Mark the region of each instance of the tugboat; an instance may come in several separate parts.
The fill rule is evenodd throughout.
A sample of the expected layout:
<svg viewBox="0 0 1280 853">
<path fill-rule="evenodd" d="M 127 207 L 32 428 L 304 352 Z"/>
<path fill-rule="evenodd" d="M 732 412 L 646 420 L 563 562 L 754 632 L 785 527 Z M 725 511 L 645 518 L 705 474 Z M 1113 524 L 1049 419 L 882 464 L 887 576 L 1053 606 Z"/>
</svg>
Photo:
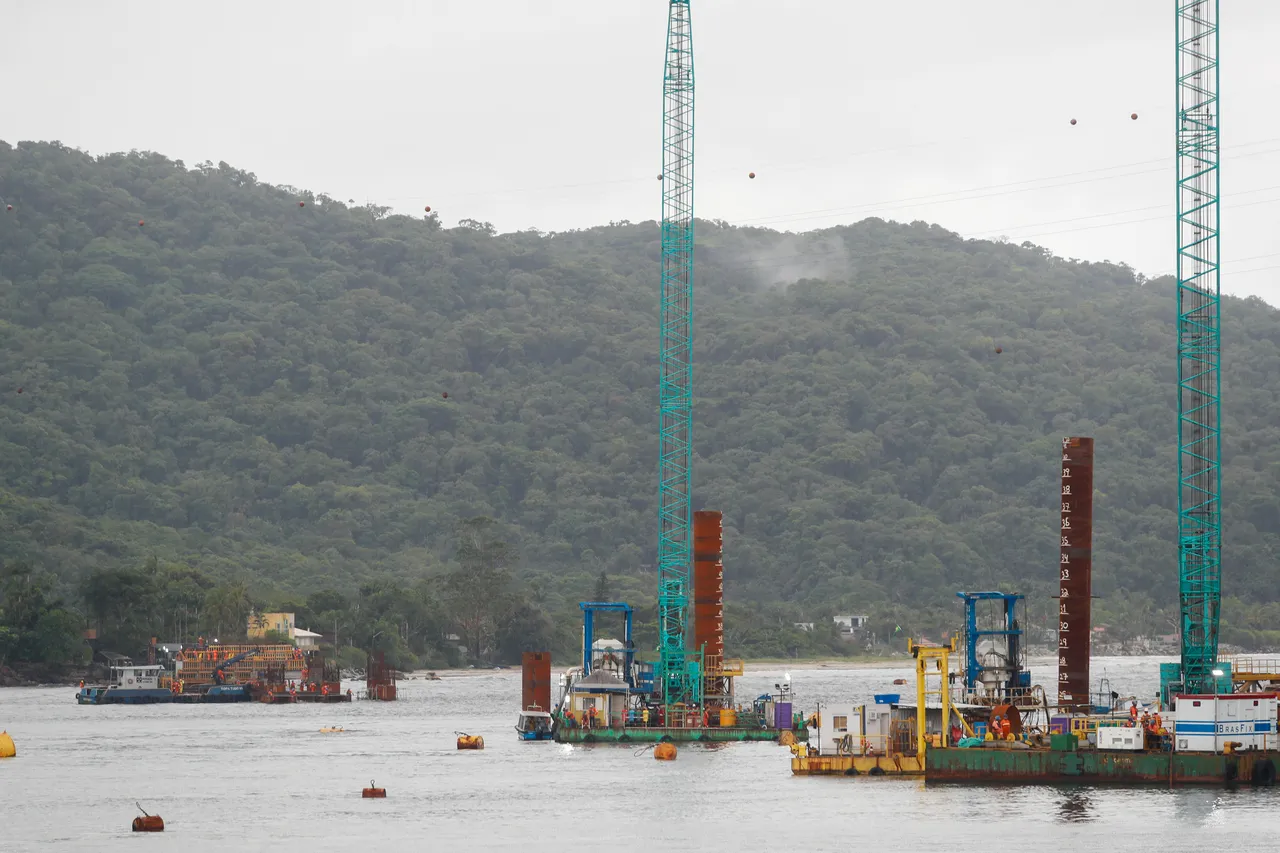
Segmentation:
<svg viewBox="0 0 1280 853">
<path fill-rule="evenodd" d="M 168 703 L 174 701 L 174 694 L 172 690 L 160 686 L 159 679 L 165 667 L 158 665 L 110 666 L 108 682 L 104 685 L 82 686 L 77 694 L 77 702 L 83 705 Z"/>
<path fill-rule="evenodd" d="M 552 740 L 554 736 L 554 720 L 549 712 L 537 709 L 535 706 L 520 712 L 515 728 L 520 739 L 525 741 Z"/>
</svg>

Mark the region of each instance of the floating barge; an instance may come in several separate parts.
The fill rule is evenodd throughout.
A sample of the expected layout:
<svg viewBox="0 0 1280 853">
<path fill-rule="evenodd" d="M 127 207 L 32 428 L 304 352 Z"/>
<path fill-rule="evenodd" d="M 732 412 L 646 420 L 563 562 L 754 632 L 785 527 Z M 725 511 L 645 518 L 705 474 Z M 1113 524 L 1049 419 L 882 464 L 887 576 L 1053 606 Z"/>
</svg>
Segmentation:
<svg viewBox="0 0 1280 853">
<path fill-rule="evenodd" d="M 1225 754 L 1180 752 L 1116 752 L 1099 750 L 987 749 L 933 748 L 926 751 L 925 776 L 928 783 L 1024 783 L 1115 785 L 1218 786 L 1240 784 L 1268 787 L 1274 785 L 1280 752 L 1259 750 Z"/>
<path fill-rule="evenodd" d="M 592 744 L 678 742 L 724 743 L 754 741 L 778 742 L 784 733 L 789 731 L 796 740 L 807 740 L 807 731 L 785 729 L 781 730 L 755 727 L 713 727 L 679 728 L 670 727 L 572 728 L 561 725 L 556 727 L 555 741 L 561 743 Z"/>
</svg>

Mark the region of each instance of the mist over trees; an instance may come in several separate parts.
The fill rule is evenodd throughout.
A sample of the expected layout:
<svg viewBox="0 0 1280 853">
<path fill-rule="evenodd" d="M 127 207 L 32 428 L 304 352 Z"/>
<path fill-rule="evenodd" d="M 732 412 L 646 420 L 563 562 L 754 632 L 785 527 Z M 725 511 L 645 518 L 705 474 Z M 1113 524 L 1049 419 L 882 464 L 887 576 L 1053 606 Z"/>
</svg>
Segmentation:
<svg viewBox="0 0 1280 853">
<path fill-rule="evenodd" d="M 188 166 L 151 152 L 91 156 L 51 142 L 0 146 L 0 264 L 0 560 L 38 582 L 44 616 L 32 616 L 25 585 L 6 580 L 0 605 L 0 638 L 9 655 L 47 620 L 97 625 L 131 643 L 149 631 L 230 630 L 255 606 L 294 606 L 321 630 L 441 666 L 449 655 L 511 661 L 532 641 L 569 653 L 578 641 L 578 601 L 604 593 L 637 605 L 641 645 L 651 642 L 656 536 L 657 224 L 624 222 L 570 233 L 511 232 L 468 220 L 458 228 L 262 182 L 227 163 Z M 1174 293 L 1169 279 L 1147 280 L 1123 265 L 1062 260 L 1035 246 L 966 240 L 936 225 L 871 220 L 803 235 L 699 221 L 696 280 L 694 506 L 723 510 L 730 654 L 831 654 L 848 649 L 829 627 L 834 613 L 866 613 L 882 643 L 893 630 L 938 632 L 959 626 L 956 589 L 1001 588 L 1028 593 L 1032 625 L 1053 625 L 1059 438 L 1072 433 L 1096 437 L 1095 618 L 1119 638 L 1173 632 L 1176 621 Z M 1280 500 L 1280 328 L 1275 310 L 1256 299 L 1224 299 L 1225 639 L 1256 644 L 1276 642 Z"/>
</svg>

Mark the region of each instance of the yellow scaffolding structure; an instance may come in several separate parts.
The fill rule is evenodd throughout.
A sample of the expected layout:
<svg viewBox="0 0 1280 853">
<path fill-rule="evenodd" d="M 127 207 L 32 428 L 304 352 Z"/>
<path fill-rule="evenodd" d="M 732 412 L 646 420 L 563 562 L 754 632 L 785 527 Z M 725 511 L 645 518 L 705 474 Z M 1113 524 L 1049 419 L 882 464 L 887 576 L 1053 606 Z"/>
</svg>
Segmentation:
<svg viewBox="0 0 1280 853">
<path fill-rule="evenodd" d="M 927 749 L 928 739 L 926 731 L 928 698 L 934 696 L 940 699 L 942 717 L 941 722 L 942 728 L 940 744 L 948 746 L 951 709 L 949 683 L 949 656 L 956 651 L 956 638 L 952 636 L 949 645 L 923 644 L 908 638 L 908 648 L 916 661 L 917 713 L 916 727 L 917 741 L 917 755 L 923 758 Z M 937 676 L 939 681 L 937 689 L 931 689 L 928 683 L 930 676 Z"/>
</svg>

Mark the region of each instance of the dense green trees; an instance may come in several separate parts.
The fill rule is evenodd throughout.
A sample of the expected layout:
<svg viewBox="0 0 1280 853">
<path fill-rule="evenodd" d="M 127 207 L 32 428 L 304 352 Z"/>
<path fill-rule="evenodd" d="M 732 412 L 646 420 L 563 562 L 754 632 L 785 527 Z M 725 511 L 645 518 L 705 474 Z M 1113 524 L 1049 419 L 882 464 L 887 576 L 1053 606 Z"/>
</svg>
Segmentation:
<svg viewBox="0 0 1280 853">
<path fill-rule="evenodd" d="M 314 605 L 317 624 L 388 588 L 419 591 L 359 642 L 414 644 L 457 592 L 455 530 L 461 521 L 487 515 L 521 559 L 505 568 L 529 607 L 503 623 L 551 631 L 557 648 L 573 647 L 578 601 L 604 589 L 645 609 L 654 601 L 657 226 L 649 221 L 560 234 L 496 233 L 483 222 L 454 228 L 260 182 L 228 164 L 187 166 L 147 152 L 93 157 L 52 143 L 0 144 L 0 196 L 15 208 L 0 220 L 0 557 L 56 573 L 70 591 L 93 579 L 128 590 L 149 558 L 200 572 L 166 589 L 156 619 L 193 610 L 232 625 L 249 601 L 300 600 L 330 588 L 340 598 Z M 826 640 L 770 634 L 774 627 L 852 610 L 928 632 L 957 625 L 956 588 L 1009 586 L 1030 593 L 1033 622 L 1052 624 L 1057 443 L 1062 434 L 1093 434 L 1098 450 L 1095 585 L 1101 617 L 1139 633 L 1167 633 L 1176 606 L 1173 286 L 1118 265 L 1065 261 L 1034 246 L 967 240 L 936 226 L 870 221 L 803 235 L 699 222 L 695 388 L 695 505 L 725 511 L 726 587 L 743 651 L 770 652 Z M 1274 309 L 1253 298 L 1224 301 L 1226 589 L 1240 631 L 1262 631 L 1277 588 L 1280 517 L 1280 331 Z M 86 599 L 86 616 L 133 631 L 113 596 Z M 482 618 L 475 629 L 445 628 L 513 651 L 521 643 Z"/>
<path fill-rule="evenodd" d="M 82 662 L 87 656 L 81 644 L 80 619 L 74 611 L 65 607 L 55 591 L 56 579 L 21 563 L 0 567 L 0 666 L 12 661 L 59 665 Z"/>
</svg>

